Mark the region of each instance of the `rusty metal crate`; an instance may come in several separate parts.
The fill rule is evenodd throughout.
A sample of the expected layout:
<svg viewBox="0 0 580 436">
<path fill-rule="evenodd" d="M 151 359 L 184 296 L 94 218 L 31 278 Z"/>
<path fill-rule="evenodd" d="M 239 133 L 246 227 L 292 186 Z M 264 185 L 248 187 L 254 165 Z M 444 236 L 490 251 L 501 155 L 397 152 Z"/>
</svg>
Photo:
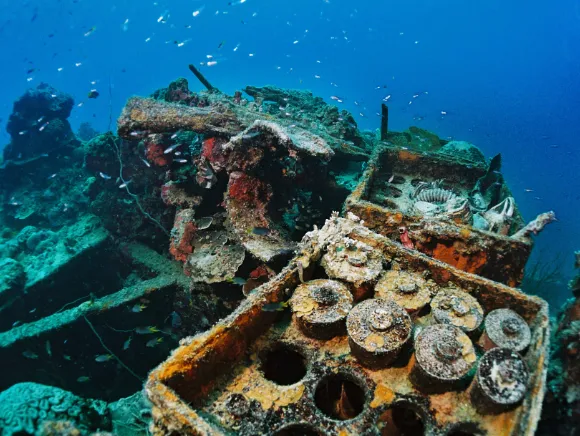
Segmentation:
<svg viewBox="0 0 580 436">
<path fill-rule="evenodd" d="M 146 391 L 153 404 L 154 434 L 238 434 L 242 435 L 271 434 L 355 435 L 364 434 L 461 434 L 530 435 L 534 433 L 543 400 L 549 336 L 547 304 L 539 298 L 525 295 L 518 290 L 460 270 L 413 250 L 406 250 L 387 238 L 369 230 L 350 214 L 346 220 L 333 214 L 322 229 L 308 233 L 302 241 L 300 251 L 287 267 L 271 281 L 252 292 L 238 309 L 207 332 L 184 340 L 168 359 L 151 373 L 146 384 Z M 358 355 L 354 356 L 346 333 L 338 328 L 329 339 L 314 339 L 299 325 L 301 312 L 308 311 L 309 300 L 301 299 L 297 287 L 306 286 L 314 280 L 327 280 L 328 276 L 351 293 L 356 309 L 377 300 L 367 298 L 379 292 L 377 282 L 393 272 L 421 277 L 433 288 L 429 299 L 439 290 L 453 286 L 461 289 L 477 300 L 486 315 L 497 308 L 509 308 L 521 316 L 530 327 L 531 343 L 522 355 L 529 372 L 528 388 L 522 402 L 514 408 L 500 411 L 482 408 L 475 393 L 473 372 L 481 360 L 488 332 L 470 331 L 477 361 L 459 386 L 440 389 L 435 385 L 414 381 L 412 368 L 416 363 L 414 344 L 418 336 L 435 323 L 434 310 L 409 310 L 414 333 L 392 363 L 372 368 Z M 289 297 L 293 309 L 285 308 Z M 344 268 L 331 268 L 335 261 Z M 388 300 L 381 294 L 381 305 Z"/>
<path fill-rule="evenodd" d="M 467 198 L 479 179 L 490 169 L 486 164 L 472 162 L 436 153 L 383 145 L 377 147 L 359 184 L 347 199 L 344 208 L 365 220 L 366 226 L 394 240 L 399 240 L 399 228 L 405 225 L 417 250 L 465 271 L 483 276 L 510 286 L 516 286 L 521 283 L 524 268 L 532 248 L 531 240 L 515 239 L 508 236 L 475 228 L 459 216 L 441 217 L 427 219 L 413 211 L 409 204 L 413 192 L 420 181 L 429 183 L 445 180 L 445 186 L 462 197 Z M 520 229 L 524 223 L 515 205 L 513 220 L 509 231 L 510 235 Z M 502 178 L 501 189 L 505 196 L 512 196 Z"/>
</svg>

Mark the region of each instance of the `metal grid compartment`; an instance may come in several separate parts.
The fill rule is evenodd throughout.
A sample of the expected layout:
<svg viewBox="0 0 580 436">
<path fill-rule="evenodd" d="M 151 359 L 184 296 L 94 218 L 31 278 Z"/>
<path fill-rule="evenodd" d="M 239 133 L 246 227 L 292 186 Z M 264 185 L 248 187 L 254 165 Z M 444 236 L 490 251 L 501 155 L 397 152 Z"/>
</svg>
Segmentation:
<svg viewBox="0 0 580 436">
<path fill-rule="evenodd" d="M 308 233 L 302 242 L 300 251 L 287 268 L 271 281 L 259 288 L 233 313 L 207 332 L 184 340 L 168 359 L 150 374 L 145 388 L 153 404 L 154 434 L 313 434 L 378 434 L 495 434 L 530 435 L 534 433 L 543 399 L 549 334 L 547 304 L 541 299 L 523 294 L 517 290 L 460 270 L 416 252 L 407 250 L 366 228 L 351 214 L 347 220 L 333 216 L 322 229 Z M 392 270 L 418 277 L 429 284 L 432 296 L 451 287 L 466 293 L 476 301 L 485 316 L 495 309 L 508 308 L 519 315 L 531 329 L 531 345 L 520 355 L 530 374 L 523 400 L 508 409 L 484 408 L 480 396 L 474 394 L 477 367 L 484 353 L 483 326 L 464 332 L 463 344 L 471 343 L 472 367 L 457 384 L 440 386 L 414 377 L 418 337 L 432 326 L 447 326 L 437 322 L 429 305 L 419 310 L 407 310 L 403 318 L 412 320 L 412 333 L 395 355 L 374 367 L 353 353 L 349 339 L 352 331 L 337 330 L 321 340 L 307 335 L 297 321 L 300 314 L 308 313 L 313 302 L 291 299 L 291 308 L 286 307 L 295 289 L 314 280 L 336 280 L 352 291 L 354 307 L 374 301 L 371 297 L 380 297 L 380 301 L 393 301 L 375 293 L 376 284 Z M 330 296 L 314 297 L 314 311 L 333 303 Z M 372 321 L 373 316 L 362 319 L 374 324 L 380 334 L 388 323 L 382 318 Z M 383 344 L 373 339 L 368 352 L 375 353 Z M 348 265 L 373 271 L 356 275 Z M 377 254 L 381 258 L 378 273 L 373 273 Z M 346 268 L 330 268 L 333 258 Z M 367 256 L 361 260 L 360 251 L 367 251 Z"/>
</svg>

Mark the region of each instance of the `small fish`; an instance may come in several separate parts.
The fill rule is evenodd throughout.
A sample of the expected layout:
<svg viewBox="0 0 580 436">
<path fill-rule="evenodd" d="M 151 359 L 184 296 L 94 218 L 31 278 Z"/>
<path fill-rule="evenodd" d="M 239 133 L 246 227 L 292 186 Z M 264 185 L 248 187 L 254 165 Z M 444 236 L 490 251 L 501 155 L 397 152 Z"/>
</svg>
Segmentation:
<svg viewBox="0 0 580 436">
<path fill-rule="evenodd" d="M 179 156 L 183 153 L 179 151 L 178 151 L 174 153 L 175 156 Z"/>
<path fill-rule="evenodd" d="M 266 304 L 262 307 L 262 311 L 269 312 L 278 312 L 283 311 L 288 307 L 289 303 L 286 301 L 287 302 L 270 303 Z"/>
<path fill-rule="evenodd" d="M 21 136 L 27 133 L 27 131 L 25 130 L 18 132 Z"/>
<path fill-rule="evenodd" d="M 111 178 L 112 177 L 102 172 L 99 172 L 100 177 L 106 180 L 110 180 Z"/>
<path fill-rule="evenodd" d="M 57 173 L 55 173 L 51 175 L 47 178 L 49 180 L 55 178 L 57 175 Z"/>
<path fill-rule="evenodd" d="M 229 281 L 232 282 L 230 283 L 237 285 L 244 285 L 248 282 L 246 280 L 240 277 L 235 277 Z"/>
<path fill-rule="evenodd" d="M 72 360 L 71 356 L 67 355 L 63 355 L 63 358 L 68 361 L 71 361 Z"/>
<path fill-rule="evenodd" d="M 154 338 L 148 341 L 146 344 L 147 347 L 152 348 L 163 342 L 163 337 L 157 337 L 159 338 Z"/>
<path fill-rule="evenodd" d="M 123 350 L 128 350 L 131 344 L 132 340 L 132 336 L 131 336 L 124 342 L 123 346 Z"/>
<path fill-rule="evenodd" d="M 395 175 L 394 177 L 394 174 L 388 179 L 388 183 L 392 183 L 394 179 Z"/>
<path fill-rule="evenodd" d="M 197 17 L 203 10 L 205 6 L 202 6 L 201 8 L 193 12 L 192 15 L 193 17 Z"/>
<path fill-rule="evenodd" d="M 83 383 L 87 382 L 91 380 L 90 377 L 86 376 L 82 376 L 78 378 L 77 377 L 77 382 L 79 383 Z"/>
<path fill-rule="evenodd" d="M 98 91 L 96 89 L 92 89 L 88 94 L 88 98 L 95 99 L 100 95 Z"/>
<path fill-rule="evenodd" d="M 254 227 L 251 231 L 251 233 L 256 234 L 254 235 L 264 236 L 269 234 L 270 230 L 270 229 L 263 227 Z"/>
<path fill-rule="evenodd" d="M 220 49 L 222 48 L 226 41 L 224 40 L 220 42 L 217 48 Z"/>
<path fill-rule="evenodd" d="M 89 31 L 88 31 L 83 35 L 86 37 L 90 36 L 96 29 L 96 26 L 94 26 L 90 28 Z"/>
<path fill-rule="evenodd" d="M 152 326 L 147 326 L 145 327 L 139 327 L 135 328 L 135 332 L 138 334 L 149 334 L 158 333 L 159 331 L 160 330 L 156 327 Z"/>
<path fill-rule="evenodd" d="M 130 179 L 129 181 L 127 181 L 118 186 L 120 190 L 121 189 L 126 188 L 127 186 L 131 181 Z"/>
<path fill-rule="evenodd" d="M 38 359 L 39 356 L 35 353 L 29 350 L 26 350 L 21 354 L 25 357 L 29 359 Z"/>
<path fill-rule="evenodd" d="M 79 62 L 75 63 L 76 68 L 77 67 L 79 67 L 83 64 L 80 62 Z"/>
<path fill-rule="evenodd" d="M 168 154 L 172 152 L 174 150 L 182 144 L 175 144 L 171 146 L 164 150 L 164 154 Z"/>
<path fill-rule="evenodd" d="M 101 363 L 106 362 L 112 359 L 114 357 L 110 354 L 102 354 L 104 355 L 99 355 L 95 356 L 95 361 Z"/>
<path fill-rule="evenodd" d="M 39 129 L 39 131 L 43 131 L 49 123 L 48 121 L 42 125 Z"/>
<path fill-rule="evenodd" d="M 47 340 L 45 345 L 47 354 L 51 359 L 52 356 L 52 351 L 50 341 Z"/>
<path fill-rule="evenodd" d="M 186 159 L 176 159 L 176 162 L 181 163 L 186 163 L 189 161 Z"/>
<path fill-rule="evenodd" d="M 246 141 L 257 137 L 261 135 L 263 133 L 259 131 L 255 132 L 253 132 L 242 135 L 242 141 Z"/>
<path fill-rule="evenodd" d="M 122 28 L 124 32 L 128 30 L 129 19 L 127 18 L 123 24 Z"/>
<path fill-rule="evenodd" d="M 131 310 L 133 313 L 137 313 L 142 312 L 146 307 L 147 309 L 147 305 L 142 303 L 138 303 L 133 306 Z"/>
<path fill-rule="evenodd" d="M 205 64 L 209 67 L 213 66 L 217 64 L 217 61 L 210 61 Z"/>
<path fill-rule="evenodd" d="M 151 167 L 151 164 L 145 159 L 141 158 L 141 159 L 143 162 L 147 167 Z"/>
<path fill-rule="evenodd" d="M 529 193 L 530 192 L 534 192 L 534 190 L 532 189 L 524 189 L 524 191 Z"/>
</svg>

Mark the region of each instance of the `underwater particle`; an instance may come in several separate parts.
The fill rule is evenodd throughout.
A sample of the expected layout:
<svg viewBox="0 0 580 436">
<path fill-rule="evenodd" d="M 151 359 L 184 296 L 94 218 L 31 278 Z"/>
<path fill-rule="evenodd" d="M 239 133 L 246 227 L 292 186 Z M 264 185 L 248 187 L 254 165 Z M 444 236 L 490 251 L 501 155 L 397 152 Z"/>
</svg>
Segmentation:
<svg viewBox="0 0 580 436">
<path fill-rule="evenodd" d="M 88 94 L 88 98 L 95 99 L 100 95 L 98 91 L 95 89 L 91 89 Z"/>
<path fill-rule="evenodd" d="M 270 230 L 270 229 L 263 227 L 254 227 L 251 232 L 252 233 L 259 236 L 264 236 L 269 234 Z"/>
<path fill-rule="evenodd" d="M 102 172 L 99 172 L 100 177 L 106 180 L 112 179 L 110 178 L 112 177 Z"/>
<path fill-rule="evenodd" d="M 262 311 L 269 312 L 279 312 L 283 311 L 288 307 L 289 303 L 290 302 L 285 302 L 269 303 L 264 305 L 262 308 Z"/>
<path fill-rule="evenodd" d="M 50 341 L 47 340 L 45 344 L 45 346 L 47 354 L 51 359 L 52 357 L 52 351 Z"/>
<path fill-rule="evenodd" d="M 89 376 L 82 376 L 78 378 L 77 377 L 77 382 L 80 383 L 85 383 L 91 380 Z"/>
<path fill-rule="evenodd" d="M 152 348 L 158 345 L 163 342 L 163 337 L 157 337 L 159 338 L 154 338 L 150 340 L 146 343 L 146 347 Z"/>
<path fill-rule="evenodd" d="M 99 355 L 95 356 L 95 361 L 101 363 L 106 362 L 112 359 L 113 356 L 110 354 L 102 354 L 104 355 Z"/>
<path fill-rule="evenodd" d="M 38 359 L 39 356 L 35 353 L 29 350 L 25 350 L 22 354 L 25 358 L 32 359 Z"/>
</svg>

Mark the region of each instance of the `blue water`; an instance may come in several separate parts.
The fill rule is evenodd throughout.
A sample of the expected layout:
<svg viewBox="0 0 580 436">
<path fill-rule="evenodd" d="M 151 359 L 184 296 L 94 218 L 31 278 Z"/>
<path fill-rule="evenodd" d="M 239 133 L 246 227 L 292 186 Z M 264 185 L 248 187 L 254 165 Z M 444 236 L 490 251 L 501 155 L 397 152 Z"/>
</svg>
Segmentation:
<svg viewBox="0 0 580 436">
<path fill-rule="evenodd" d="M 549 3 L 532 0 L 469 2 L 456 0 L 434 1 L 419 0 L 393 1 L 296 0 L 292 1 L 251 0 L 231 5 L 226 1 L 132 1 L 88 0 L 16 1 L 0 0 L 0 53 L 2 57 L 0 102 L 0 148 L 10 140 L 4 129 L 14 101 L 28 88 L 43 81 L 75 96 L 76 105 L 70 120 L 74 129 L 87 120 L 100 132 L 109 127 L 111 100 L 113 121 L 129 96 L 135 94 L 146 95 L 181 75 L 190 78 L 190 89 L 201 90 L 201 85 L 189 74 L 187 63 L 196 63 L 214 85 L 229 93 L 248 85 L 272 85 L 310 90 L 330 102 L 333 95 L 345 100 L 341 107 L 350 110 L 363 130 L 379 127 L 378 111 L 382 99 L 390 95 L 390 129 L 403 130 L 414 124 L 439 134 L 476 143 L 489 157 L 501 151 L 504 157 L 504 173 L 527 220 L 542 212 L 555 209 L 559 220 L 537 238 L 536 254 L 548 259 L 562 253 L 566 275 L 571 275 L 573 250 L 580 248 L 580 158 L 580 0 L 561 0 Z M 102 95 L 96 99 L 86 98 L 92 88 Z M 113 97 L 109 100 L 109 80 Z M 207 61 L 218 63 L 208 67 Z"/>
</svg>

